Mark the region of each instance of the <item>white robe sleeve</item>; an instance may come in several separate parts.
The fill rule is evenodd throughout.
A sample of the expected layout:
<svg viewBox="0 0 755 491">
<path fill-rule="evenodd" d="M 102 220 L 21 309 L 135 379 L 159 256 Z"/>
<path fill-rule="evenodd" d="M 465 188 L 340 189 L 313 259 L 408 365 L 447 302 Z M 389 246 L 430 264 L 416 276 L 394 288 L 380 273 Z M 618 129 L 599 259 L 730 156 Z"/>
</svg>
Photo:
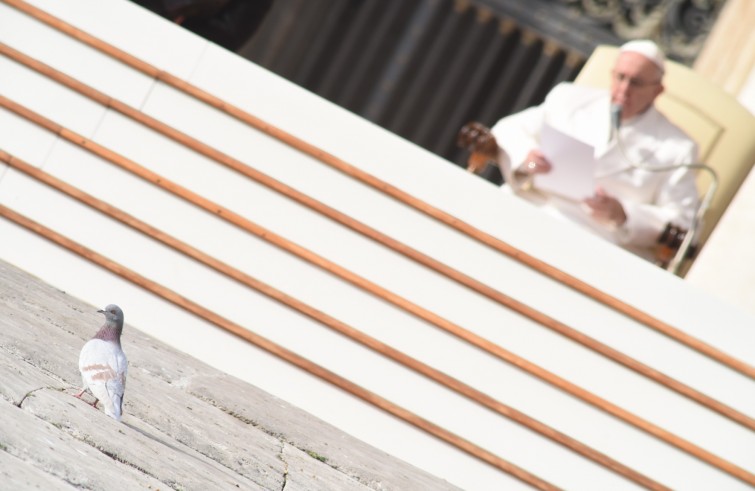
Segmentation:
<svg viewBox="0 0 755 491">
<path fill-rule="evenodd" d="M 499 165 L 509 165 L 512 171 L 516 170 L 523 163 L 526 156 L 530 151 L 539 147 L 538 138 L 544 119 L 544 106 L 535 106 L 518 113 L 508 116 L 500 120 L 491 128 L 491 132 L 496 139 L 499 149 Z"/>
<path fill-rule="evenodd" d="M 699 202 L 699 194 L 696 184 L 697 170 L 681 167 L 675 170 L 664 173 L 656 189 L 655 195 L 650 203 L 633 200 L 631 196 L 619 196 L 618 198 L 625 210 L 627 221 L 619 231 L 618 242 L 622 244 L 644 247 L 650 247 L 654 245 L 666 226 L 670 223 L 688 230 L 693 222 Z M 677 151 L 677 157 L 671 164 L 695 163 L 697 157 L 696 146 L 690 142 L 685 146 L 678 146 Z"/>
</svg>

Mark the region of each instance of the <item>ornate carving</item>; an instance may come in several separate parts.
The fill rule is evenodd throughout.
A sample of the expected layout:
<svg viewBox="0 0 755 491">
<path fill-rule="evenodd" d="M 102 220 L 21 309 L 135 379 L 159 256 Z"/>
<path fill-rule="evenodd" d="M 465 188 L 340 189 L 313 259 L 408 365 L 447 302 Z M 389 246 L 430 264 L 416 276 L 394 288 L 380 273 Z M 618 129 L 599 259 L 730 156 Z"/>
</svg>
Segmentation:
<svg viewBox="0 0 755 491">
<path fill-rule="evenodd" d="M 663 48 L 669 57 L 683 63 L 691 64 L 699 53 L 708 34 L 726 0 L 550 0 L 567 5 L 624 40 L 643 38 L 653 39 Z"/>
</svg>

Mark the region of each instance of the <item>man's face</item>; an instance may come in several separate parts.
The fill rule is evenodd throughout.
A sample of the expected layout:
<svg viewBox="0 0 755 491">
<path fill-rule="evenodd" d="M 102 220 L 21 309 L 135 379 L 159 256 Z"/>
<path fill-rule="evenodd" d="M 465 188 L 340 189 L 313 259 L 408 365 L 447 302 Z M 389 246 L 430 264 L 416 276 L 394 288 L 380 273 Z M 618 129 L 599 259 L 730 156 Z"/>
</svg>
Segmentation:
<svg viewBox="0 0 755 491">
<path fill-rule="evenodd" d="M 649 59 L 637 53 L 629 52 L 620 53 L 612 73 L 611 94 L 612 103 L 623 105 L 622 119 L 628 119 L 644 112 L 653 102 L 658 95 L 663 92 L 663 86 L 661 82 L 662 74 L 659 68 Z"/>
</svg>

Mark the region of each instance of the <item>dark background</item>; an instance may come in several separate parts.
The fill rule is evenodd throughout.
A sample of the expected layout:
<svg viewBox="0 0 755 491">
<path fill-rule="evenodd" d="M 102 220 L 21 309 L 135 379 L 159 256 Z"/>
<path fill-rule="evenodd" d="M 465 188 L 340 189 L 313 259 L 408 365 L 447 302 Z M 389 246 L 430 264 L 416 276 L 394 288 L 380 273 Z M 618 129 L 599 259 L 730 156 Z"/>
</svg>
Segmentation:
<svg viewBox="0 0 755 491">
<path fill-rule="evenodd" d="M 133 0 L 152 10 L 329 100 L 459 165 L 465 156 L 456 146 L 456 136 L 461 126 L 473 119 L 489 126 L 503 116 L 541 102 L 548 91 L 559 82 L 572 80 L 598 44 L 619 44 L 630 38 L 651 37 L 664 47 L 672 59 L 691 64 L 725 0 L 698 2 L 689 0 L 247 0 Z"/>
</svg>

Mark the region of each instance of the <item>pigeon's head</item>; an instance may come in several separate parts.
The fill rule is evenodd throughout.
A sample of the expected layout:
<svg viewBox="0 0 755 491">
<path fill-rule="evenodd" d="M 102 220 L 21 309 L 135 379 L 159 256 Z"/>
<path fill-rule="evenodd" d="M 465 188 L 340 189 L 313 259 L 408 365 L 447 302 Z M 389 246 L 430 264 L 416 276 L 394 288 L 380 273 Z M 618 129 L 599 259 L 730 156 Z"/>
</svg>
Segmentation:
<svg viewBox="0 0 755 491">
<path fill-rule="evenodd" d="M 124 322 L 124 315 L 122 310 L 118 306 L 114 304 L 110 304 L 102 310 L 100 310 L 97 312 L 104 314 L 106 319 L 106 324 L 110 327 L 116 327 L 119 331 L 122 330 Z"/>
</svg>

